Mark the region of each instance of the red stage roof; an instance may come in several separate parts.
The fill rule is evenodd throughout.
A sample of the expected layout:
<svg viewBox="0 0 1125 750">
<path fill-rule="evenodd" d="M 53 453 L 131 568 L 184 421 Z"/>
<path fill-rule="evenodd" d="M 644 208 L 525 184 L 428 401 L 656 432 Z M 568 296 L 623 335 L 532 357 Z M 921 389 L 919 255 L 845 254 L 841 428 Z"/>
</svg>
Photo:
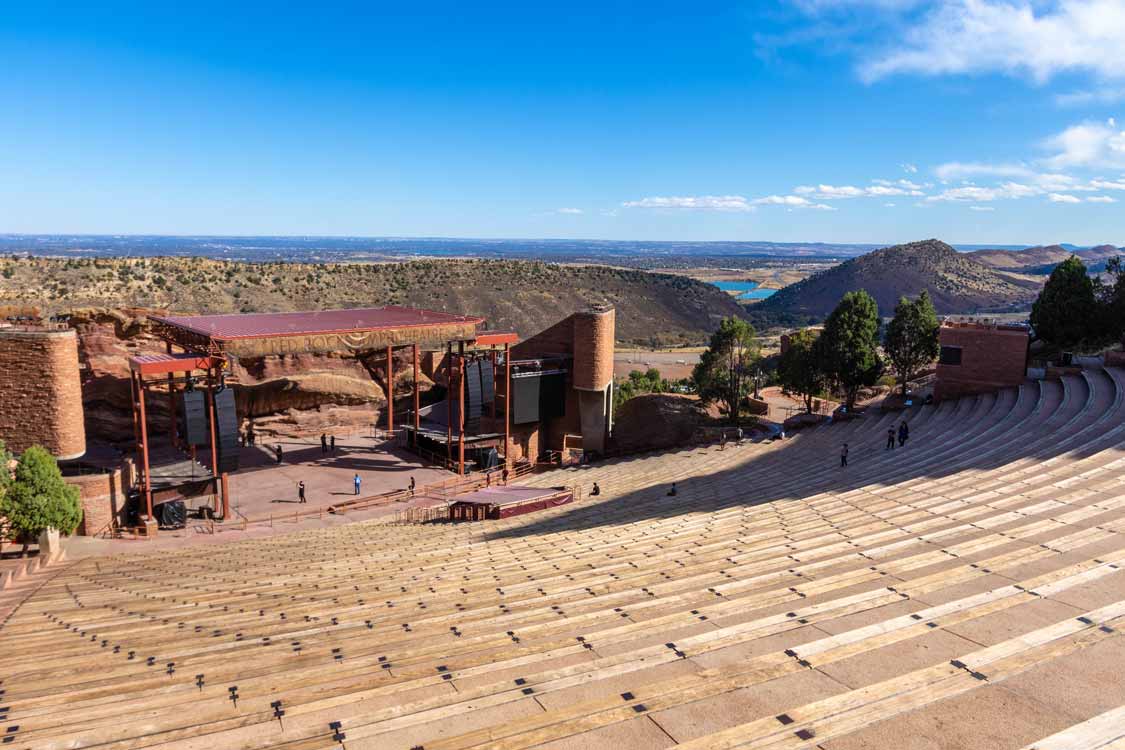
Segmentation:
<svg viewBox="0 0 1125 750">
<path fill-rule="evenodd" d="M 457 323 L 483 323 L 483 317 L 463 316 L 421 309 L 396 306 L 378 308 L 347 309 L 303 312 L 238 314 L 195 316 L 153 316 L 152 320 L 219 340 L 225 340 L 341 333 L 402 328 L 436 326 Z"/>
</svg>

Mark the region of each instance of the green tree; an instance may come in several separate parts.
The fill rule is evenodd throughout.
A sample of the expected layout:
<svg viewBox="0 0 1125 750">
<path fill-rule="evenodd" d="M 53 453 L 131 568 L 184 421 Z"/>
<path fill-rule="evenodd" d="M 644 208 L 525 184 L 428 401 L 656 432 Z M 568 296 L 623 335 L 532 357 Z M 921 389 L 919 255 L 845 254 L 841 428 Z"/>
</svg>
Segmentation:
<svg viewBox="0 0 1125 750">
<path fill-rule="evenodd" d="M 905 396 L 908 382 L 923 367 L 936 359 L 940 351 L 939 338 L 940 325 L 928 293 L 924 290 L 914 302 L 903 296 L 896 305 L 894 317 L 887 327 L 884 343 L 884 348 L 896 374 L 903 396 Z"/>
<path fill-rule="evenodd" d="M 64 482 L 55 458 L 41 446 L 32 446 L 23 453 L 16 467 L 14 477 L 8 485 L 0 501 L 0 515 L 6 517 L 13 530 L 25 539 L 24 551 L 27 546 L 26 539 L 37 535 L 47 528 L 54 528 L 65 534 L 73 533 L 81 520 L 82 515 L 78 489 Z"/>
<path fill-rule="evenodd" d="M 1099 301 L 1102 308 L 1103 330 L 1107 341 L 1119 342 L 1125 334 L 1125 263 L 1122 256 L 1116 256 L 1107 260 L 1106 269 L 1109 283 L 1098 285 Z"/>
<path fill-rule="evenodd" d="M 1085 342 L 1098 341 L 1105 335 L 1101 329 L 1102 312 L 1098 304 L 1094 281 L 1088 276 L 1086 267 L 1077 256 L 1073 255 L 1065 261 L 1056 266 L 1032 307 L 1030 320 L 1037 337 L 1061 349 L 1071 349 Z"/>
<path fill-rule="evenodd" d="M 826 388 L 827 376 L 824 370 L 823 355 L 817 332 L 809 329 L 804 329 L 790 335 L 788 347 L 778 360 L 777 373 L 778 382 L 789 392 L 797 394 L 803 399 L 807 413 L 812 413 L 813 399 Z"/>
<path fill-rule="evenodd" d="M 751 374 L 758 359 L 759 347 L 754 328 L 744 320 L 732 317 L 723 320 L 718 330 L 712 334 L 709 346 L 700 356 L 700 361 L 693 370 L 692 378 L 701 400 L 705 402 L 719 402 L 725 407 L 733 423 L 738 424 L 741 399 L 749 394 L 749 389 L 752 382 Z"/>
<path fill-rule="evenodd" d="M 878 352 L 880 321 L 876 301 L 862 289 L 844 295 L 840 302 L 827 319 L 821 337 L 821 347 L 826 373 L 844 394 L 848 412 L 853 409 L 860 388 L 874 385 L 883 371 L 883 365 Z"/>
</svg>

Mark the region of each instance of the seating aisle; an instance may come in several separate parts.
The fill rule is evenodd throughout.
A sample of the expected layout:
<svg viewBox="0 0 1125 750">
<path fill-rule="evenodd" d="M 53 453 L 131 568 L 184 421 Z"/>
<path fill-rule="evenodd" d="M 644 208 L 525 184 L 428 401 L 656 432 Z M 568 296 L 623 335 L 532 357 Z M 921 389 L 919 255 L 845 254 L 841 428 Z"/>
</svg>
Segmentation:
<svg viewBox="0 0 1125 750">
<path fill-rule="evenodd" d="M 292 750 L 527 748 L 973 748 L 1047 749 L 1120 747 L 1125 733 L 1125 640 L 1125 371 L 1107 369 L 809 430 L 780 442 L 688 448 L 537 474 L 532 485 L 601 485 L 602 495 L 528 516 L 480 523 L 392 526 L 370 521 L 186 550 L 64 563 L 0 625 L 0 740 L 14 748 L 285 748 Z M 905 419 L 911 427 L 907 445 L 885 450 L 886 430 Z M 849 466 L 838 465 L 843 443 L 850 445 Z"/>
</svg>

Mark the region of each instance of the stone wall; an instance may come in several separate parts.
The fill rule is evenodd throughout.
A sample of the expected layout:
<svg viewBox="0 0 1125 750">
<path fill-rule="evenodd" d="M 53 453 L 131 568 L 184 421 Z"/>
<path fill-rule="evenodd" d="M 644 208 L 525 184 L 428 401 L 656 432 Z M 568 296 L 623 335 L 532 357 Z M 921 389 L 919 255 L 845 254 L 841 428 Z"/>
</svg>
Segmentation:
<svg viewBox="0 0 1125 750">
<path fill-rule="evenodd" d="M 1019 386 L 1026 376 L 1029 335 L 1025 327 L 982 323 L 946 323 L 940 328 L 939 339 L 941 347 L 960 348 L 962 361 L 959 365 L 938 363 L 936 371 L 937 379 L 934 391 L 935 399 L 995 391 L 1005 387 Z"/>
<path fill-rule="evenodd" d="M 57 457 L 64 460 L 77 458 L 85 454 L 86 444 L 76 333 L 72 330 L 4 328 L 0 330 L 0 437 L 13 452 L 19 453 L 36 444 L 41 445 Z"/>
</svg>

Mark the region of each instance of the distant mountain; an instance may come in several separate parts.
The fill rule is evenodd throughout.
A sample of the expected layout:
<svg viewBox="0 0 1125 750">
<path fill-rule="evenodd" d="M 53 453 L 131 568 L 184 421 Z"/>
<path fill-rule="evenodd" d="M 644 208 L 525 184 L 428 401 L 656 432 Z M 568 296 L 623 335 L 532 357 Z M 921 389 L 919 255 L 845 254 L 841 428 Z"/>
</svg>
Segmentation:
<svg viewBox="0 0 1125 750">
<path fill-rule="evenodd" d="M 1046 274 L 1057 264 L 1065 260 L 1073 254 L 1081 258 L 1087 265 L 1108 259 L 1125 251 L 1112 245 L 1104 245 L 1088 248 L 1076 248 L 1064 245 L 1051 245 L 1026 248 L 1022 250 L 988 249 L 967 253 L 968 256 L 979 262 L 997 269 L 1027 273 L 1043 273 L 1042 269 L 1047 267 Z"/>
<path fill-rule="evenodd" d="M 960 314 L 1020 310 L 1030 305 L 1041 288 L 1040 282 L 1006 274 L 975 260 L 971 254 L 959 253 L 946 243 L 931 239 L 881 249 L 845 262 L 780 290 L 771 297 L 750 307 L 750 315 L 762 325 L 793 324 L 822 319 L 831 311 L 846 292 L 863 289 L 874 297 L 883 316 L 890 316 L 900 296 L 917 296 L 923 289 L 928 291 L 939 314 Z"/>
</svg>

